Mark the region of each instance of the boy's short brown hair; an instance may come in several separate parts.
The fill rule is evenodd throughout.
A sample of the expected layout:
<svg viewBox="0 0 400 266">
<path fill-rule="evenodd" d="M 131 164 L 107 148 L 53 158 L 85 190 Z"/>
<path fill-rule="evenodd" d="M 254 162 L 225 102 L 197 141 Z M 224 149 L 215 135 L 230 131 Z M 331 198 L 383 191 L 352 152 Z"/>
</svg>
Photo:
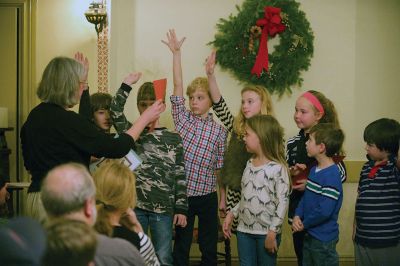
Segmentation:
<svg viewBox="0 0 400 266">
<path fill-rule="evenodd" d="M 137 94 L 137 103 L 138 105 L 140 101 L 146 101 L 150 100 L 151 101 L 155 101 L 156 99 L 154 87 L 154 84 L 151 82 L 144 82 L 140 87 Z"/>
<path fill-rule="evenodd" d="M 197 77 L 191 82 L 187 88 L 186 94 L 190 97 L 196 90 L 202 90 L 206 92 L 211 100 L 211 95 L 209 90 L 209 86 L 208 79 L 204 77 Z"/>
<path fill-rule="evenodd" d="M 91 106 L 92 114 L 97 111 L 101 109 L 107 110 L 111 110 L 110 109 L 112 98 L 112 96 L 111 95 L 107 93 L 98 92 L 93 94 L 90 97 L 90 102 Z"/>
<path fill-rule="evenodd" d="M 325 146 L 326 152 L 326 156 L 331 157 L 338 154 L 341 150 L 342 145 L 344 141 L 344 135 L 343 131 L 332 123 L 319 123 L 311 128 L 309 134 L 313 134 L 317 145 L 323 143 Z"/>
</svg>

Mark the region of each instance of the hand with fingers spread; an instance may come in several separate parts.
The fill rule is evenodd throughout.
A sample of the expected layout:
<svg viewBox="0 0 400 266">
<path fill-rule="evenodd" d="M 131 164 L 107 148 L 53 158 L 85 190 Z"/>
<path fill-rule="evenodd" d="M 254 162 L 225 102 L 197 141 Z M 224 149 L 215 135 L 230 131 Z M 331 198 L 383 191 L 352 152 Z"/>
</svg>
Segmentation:
<svg viewBox="0 0 400 266">
<path fill-rule="evenodd" d="M 76 52 L 74 56 L 75 60 L 81 64 L 84 68 L 84 74 L 82 78 L 81 82 L 86 83 L 87 83 L 89 68 L 89 62 L 88 58 L 83 55 L 84 54 L 80 52 Z"/>
<path fill-rule="evenodd" d="M 214 72 L 216 61 L 216 52 L 214 49 L 208 57 L 207 57 L 205 65 L 206 72 L 207 76 L 210 76 L 214 74 Z"/>
<path fill-rule="evenodd" d="M 174 29 L 170 29 L 167 33 L 166 35 L 167 37 L 167 41 L 163 40 L 161 40 L 164 44 L 168 46 L 172 53 L 175 53 L 180 51 L 182 45 L 186 38 L 184 37 L 180 40 L 178 40 Z"/>
<path fill-rule="evenodd" d="M 125 84 L 130 86 L 137 83 L 137 81 L 141 78 L 142 74 L 141 72 L 134 72 L 130 73 L 124 78 L 123 83 L 125 83 Z"/>
</svg>

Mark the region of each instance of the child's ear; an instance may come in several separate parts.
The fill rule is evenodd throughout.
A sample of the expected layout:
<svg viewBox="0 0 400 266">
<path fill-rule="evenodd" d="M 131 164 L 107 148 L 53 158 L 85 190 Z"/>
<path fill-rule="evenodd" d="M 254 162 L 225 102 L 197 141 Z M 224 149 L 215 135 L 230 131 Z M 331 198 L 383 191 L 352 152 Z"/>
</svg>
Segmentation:
<svg viewBox="0 0 400 266">
<path fill-rule="evenodd" d="M 326 149 L 326 147 L 324 143 L 320 143 L 322 144 L 317 144 L 319 145 L 319 149 L 320 153 L 325 153 Z"/>
<path fill-rule="evenodd" d="M 316 114 L 318 122 L 321 120 L 324 114 L 318 111 Z"/>
</svg>

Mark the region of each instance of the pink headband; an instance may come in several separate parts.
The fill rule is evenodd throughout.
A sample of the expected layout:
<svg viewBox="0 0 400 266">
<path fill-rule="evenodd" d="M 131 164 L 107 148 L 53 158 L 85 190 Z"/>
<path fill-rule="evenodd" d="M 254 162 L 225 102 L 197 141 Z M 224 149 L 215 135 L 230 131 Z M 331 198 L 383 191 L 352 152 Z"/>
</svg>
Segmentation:
<svg viewBox="0 0 400 266">
<path fill-rule="evenodd" d="M 324 109 L 322 105 L 316 96 L 315 96 L 311 93 L 307 91 L 300 96 L 303 97 L 310 101 L 317 110 L 323 115 L 324 113 Z"/>
</svg>

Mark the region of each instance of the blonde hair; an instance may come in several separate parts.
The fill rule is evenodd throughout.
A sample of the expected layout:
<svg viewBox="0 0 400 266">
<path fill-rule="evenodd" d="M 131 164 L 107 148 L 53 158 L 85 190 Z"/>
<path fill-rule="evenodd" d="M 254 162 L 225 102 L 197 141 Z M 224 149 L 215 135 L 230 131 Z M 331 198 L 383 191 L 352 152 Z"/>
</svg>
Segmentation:
<svg viewBox="0 0 400 266">
<path fill-rule="evenodd" d="M 136 197 L 135 176 L 129 168 L 123 164 L 115 160 L 110 160 L 107 162 L 103 163 L 99 169 L 95 172 L 93 176 L 96 187 L 96 200 L 98 211 L 98 216 L 94 228 L 100 233 L 111 236 L 112 232 L 112 227 L 109 221 L 109 213 L 119 211 L 123 212 L 130 208 L 134 208 L 136 204 Z"/>
<path fill-rule="evenodd" d="M 257 85 L 253 86 L 248 86 L 244 87 L 241 91 L 241 96 L 245 92 L 250 91 L 254 92 L 259 95 L 261 102 L 261 107 L 260 114 L 265 115 L 274 115 L 273 110 L 272 100 L 270 95 L 266 89 L 265 87 Z M 240 108 L 239 113 L 235 118 L 233 127 L 236 134 L 240 136 L 244 136 L 245 132 L 246 119 L 244 115 L 243 116 L 242 108 Z"/>
<path fill-rule="evenodd" d="M 318 100 L 321 104 L 324 110 L 324 114 L 318 122 L 319 123 L 332 123 L 335 127 L 340 128 L 340 126 L 336 109 L 332 101 L 328 99 L 325 95 L 320 92 L 312 90 L 307 91 L 314 95 Z M 313 104 L 312 107 L 314 111 L 314 113 L 320 113 L 317 109 Z"/>
<path fill-rule="evenodd" d="M 197 90 L 201 90 L 207 93 L 211 101 L 211 95 L 210 93 L 208 79 L 204 77 L 197 77 L 188 85 L 186 93 L 189 97 Z"/>
<path fill-rule="evenodd" d="M 251 130 L 253 130 L 259 139 L 262 151 L 265 157 L 272 161 L 274 161 L 286 166 L 287 164 L 285 156 L 284 133 L 284 129 L 275 118 L 271 115 L 257 115 L 247 119 L 246 124 Z"/>
<path fill-rule="evenodd" d="M 49 62 L 44 71 L 37 90 L 37 95 L 41 101 L 56 104 L 63 107 L 71 107 L 77 104 L 79 100 L 78 94 L 79 92 L 79 85 L 83 78 L 84 74 L 84 67 L 74 59 L 65 57 L 56 57 Z"/>
</svg>

